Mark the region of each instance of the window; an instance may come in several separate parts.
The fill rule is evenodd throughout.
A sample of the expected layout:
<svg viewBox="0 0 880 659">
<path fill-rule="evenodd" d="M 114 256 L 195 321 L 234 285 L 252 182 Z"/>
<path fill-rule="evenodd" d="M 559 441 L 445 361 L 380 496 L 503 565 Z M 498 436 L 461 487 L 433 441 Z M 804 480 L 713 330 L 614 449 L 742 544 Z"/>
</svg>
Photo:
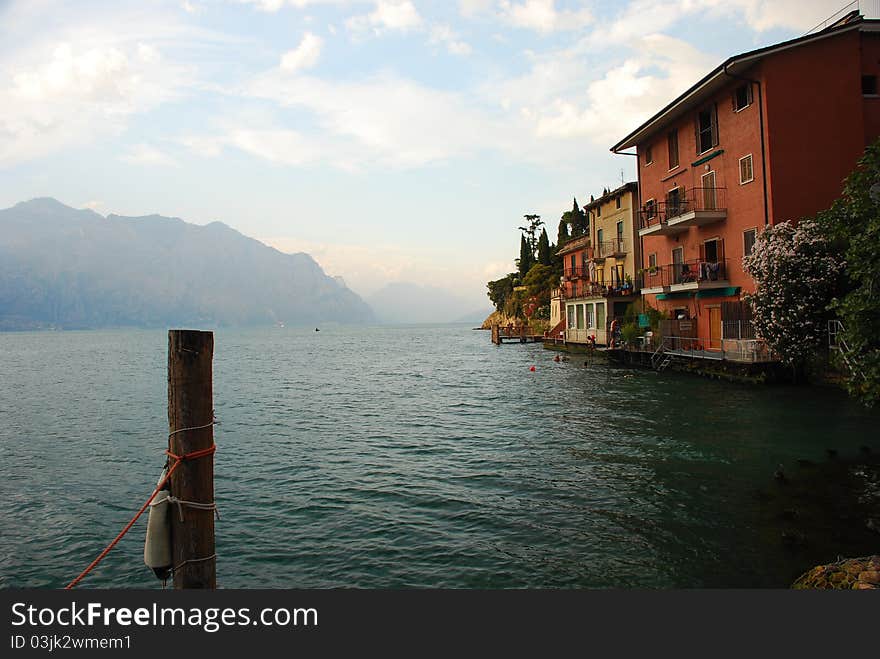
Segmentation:
<svg viewBox="0 0 880 659">
<path fill-rule="evenodd" d="M 652 252 L 649 256 L 649 268 L 653 270 L 657 267 L 657 254 Z"/>
<path fill-rule="evenodd" d="M 656 217 L 656 201 L 653 199 L 647 199 L 644 206 L 645 217 L 650 219 Z"/>
<path fill-rule="evenodd" d="M 615 201 L 616 201 L 616 207 L 617 209 L 621 208 L 621 198 L 618 196 Z"/>
<path fill-rule="evenodd" d="M 645 164 L 648 165 L 653 163 L 653 157 L 652 148 L 649 144 L 645 148 Z"/>
<path fill-rule="evenodd" d="M 586 311 L 586 328 L 594 328 L 594 318 L 593 305 L 589 304 L 585 305 Z"/>
<path fill-rule="evenodd" d="M 862 75 L 861 77 L 862 91 L 863 95 L 871 95 L 869 96 L 877 95 L 877 75 Z"/>
<path fill-rule="evenodd" d="M 617 240 L 622 243 L 624 230 L 624 225 L 623 221 L 619 221 L 616 226 L 617 234 Z"/>
<path fill-rule="evenodd" d="M 756 240 L 756 234 L 757 230 L 753 228 L 743 232 L 744 256 L 748 256 L 752 254 Z"/>
<path fill-rule="evenodd" d="M 584 304 L 576 304 L 576 328 L 580 330 L 585 329 Z"/>
<path fill-rule="evenodd" d="M 605 302 L 600 302 L 595 305 L 596 313 L 595 327 L 604 330 L 605 328 L 606 317 L 605 308 Z"/>
<path fill-rule="evenodd" d="M 696 133 L 697 155 L 701 154 L 718 145 L 717 111 L 715 106 L 713 105 L 698 113 L 696 124 L 695 123 Z"/>
<path fill-rule="evenodd" d="M 751 84 L 747 83 L 737 88 L 734 93 L 733 100 L 734 111 L 737 112 L 749 106 L 753 102 Z"/>
<path fill-rule="evenodd" d="M 596 207 L 596 218 L 601 217 L 601 207 L 602 206 L 598 205 Z"/>
<path fill-rule="evenodd" d="M 603 241 L 604 234 L 603 229 L 598 229 L 597 232 L 597 241 L 599 249 L 601 250 Z"/>
<path fill-rule="evenodd" d="M 669 165 L 670 170 L 678 167 L 679 163 L 678 141 L 677 130 L 673 130 L 668 135 L 668 143 Z"/>
<path fill-rule="evenodd" d="M 570 257 L 570 274 L 573 275 L 576 268 L 576 256 L 577 255 L 573 254 Z"/>
<path fill-rule="evenodd" d="M 744 184 L 753 181 L 754 177 L 753 174 L 753 168 L 752 155 L 750 154 L 739 159 L 739 172 L 740 184 Z"/>
<path fill-rule="evenodd" d="M 576 329 L 575 318 L 575 309 L 574 305 L 567 305 L 567 329 Z"/>
<path fill-rule="evenodd" d="M 703 210 L 717 210 L 717 200 L 716 177 L 714 169 L 701 176 Z"/>
</svg>

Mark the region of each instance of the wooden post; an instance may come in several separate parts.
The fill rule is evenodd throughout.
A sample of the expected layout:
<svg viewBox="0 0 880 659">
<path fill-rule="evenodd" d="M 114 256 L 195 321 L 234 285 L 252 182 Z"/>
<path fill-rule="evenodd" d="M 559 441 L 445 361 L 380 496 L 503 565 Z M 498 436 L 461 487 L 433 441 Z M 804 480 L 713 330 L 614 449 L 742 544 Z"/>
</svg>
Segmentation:
<svg viewBox="0 0 880 659">
<path fill-rule="evenodd" d="M 498 345 L 501 343 L 499 326 L 496 324 L 491 325 L 492 339 L 492 344 Z"/>
<path fill-rule="evenodd" d="M 169 450 L 176 455 L 183 455 L 211 447 L 214 443 L 212 426 L 213 414 L 212 379 L 213 333 L 189 330 L 168 330 L 168 419 L 171 434 L 180 429 L 205 426 L 197 430 L 189 430 L 170 435 Z M 175 589 L 216 589 L 216 571 L 214 525 L 214 511 L 182 505 L 183 521 L 181 522 L 178 506 L 171 507 L 172 525 L 171 531 Z M 213 454 L 184 462 L 175 471 L 171 479 L 171 493 L 175 498 L 186 501 L 210 504 L 214 501 L 213 468 Z"/>
</svg>

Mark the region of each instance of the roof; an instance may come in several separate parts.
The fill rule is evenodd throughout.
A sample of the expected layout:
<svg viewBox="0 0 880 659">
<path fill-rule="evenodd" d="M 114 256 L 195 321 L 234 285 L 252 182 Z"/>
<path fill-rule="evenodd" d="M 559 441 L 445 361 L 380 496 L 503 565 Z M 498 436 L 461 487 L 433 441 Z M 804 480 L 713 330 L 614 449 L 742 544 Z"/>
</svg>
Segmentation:
<svg viewBox="0 0 880 659">
<path fill-rule="evenodd" d="M 631 181 L 625 183 L 616 189 L 609 192 L 583 206 L 584 209 L 593 208 L 607 202 L 628 191 L 636 192 L 638 189 L 638 183 L 635 181 Z"/>
<path fill-rule="evenodd" d="M 647 137 L 659 131 L 665 125 L 685 112 L 692 110 L 706 98 L 717 92 L 730 83 L 730 75 L 739 76 L 763 58 L 785 50 L 853 31 L 880 31 L 880 20 L 866 19 L 857 14 L 848 16 L 829 27 L 818 32 L 730 57 L 644 123 L 609 149 L 615 153 L 636 146 Z"/>
<path fill-rule="evenodd" d="M 590 243 L 590 235 L 585 235 L 570 240 L 557 250 L 557 255 L 561 255 L 588 247 Z"/>
</svg>

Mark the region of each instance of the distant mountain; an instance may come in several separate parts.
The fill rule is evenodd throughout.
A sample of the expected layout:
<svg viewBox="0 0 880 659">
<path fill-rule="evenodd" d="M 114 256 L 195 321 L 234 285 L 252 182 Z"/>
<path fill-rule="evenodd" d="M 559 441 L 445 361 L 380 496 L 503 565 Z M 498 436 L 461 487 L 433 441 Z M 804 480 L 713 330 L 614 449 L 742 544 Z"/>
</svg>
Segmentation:
<svg viewBox="0 0 880 659">
<path fill-rule="evenodd" d="M 491 305 L 487 304 L 485 308 L 481 310 L 468 313 L 457 318 L 452 322 L 469 323 L 477 325 L 481 325 L 487 316 L 493 312 L 494 310 Z"/>
<path fill-rule="evenodd" d="M 203 227 L 160 215 L 138 217 L 102 216 L 90 210 L 76 210 L 50 198 L 40 198 L 0 211 L 0 329 L 22 329 L 43 327 L 82 328 L 125 326 L 232 326 L 276 324 L 311 324 L 329 321 L 348 323 L 374 322 L 373 312 L 358 295 L 324 272 L 308 254 L 284 254 L 217 221 Z"/>
<path fill-rule="evenodd" d="M 442 323 L 455 322 L 472 309 L 473 304 L 441 288 L 405 282 L 395 282 L 388 284 L 374 294 L 367 297 L 367 301 L 374 310 L 380 322 L 387 323 Z"/>
</svg>

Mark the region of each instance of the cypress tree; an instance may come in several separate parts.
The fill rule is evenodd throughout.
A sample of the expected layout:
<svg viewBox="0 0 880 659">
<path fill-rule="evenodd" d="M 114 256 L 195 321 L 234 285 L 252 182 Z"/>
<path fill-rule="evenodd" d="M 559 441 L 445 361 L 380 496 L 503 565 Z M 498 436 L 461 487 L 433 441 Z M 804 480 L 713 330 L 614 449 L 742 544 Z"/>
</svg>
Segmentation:
<svg viewBox="0 0 880 659">
<path fill-rule="evenodd" d="M 570 239 L 568 224 L 563 217 L 560 221 L 558 228 L 557 243 L 560 247 L 566 242 Z"/>
<path fill-rule="evenodd" d="M 534 263 L 534 256 L 528 244 L 524 235 L 521 235 L 520 257 L 517 264 L 519 273 L 521 278 L 525 276 L 531 268 Z"/>
<path fill-rule="evenodd" d="M 546 230 L 547 229 L 543 228 L 538 241 L 538 246 L 537 250 L 538 254 L 538 262 L 549 267 L 551 264 L 551 256 L 550 245 Z"/>
</svg>

